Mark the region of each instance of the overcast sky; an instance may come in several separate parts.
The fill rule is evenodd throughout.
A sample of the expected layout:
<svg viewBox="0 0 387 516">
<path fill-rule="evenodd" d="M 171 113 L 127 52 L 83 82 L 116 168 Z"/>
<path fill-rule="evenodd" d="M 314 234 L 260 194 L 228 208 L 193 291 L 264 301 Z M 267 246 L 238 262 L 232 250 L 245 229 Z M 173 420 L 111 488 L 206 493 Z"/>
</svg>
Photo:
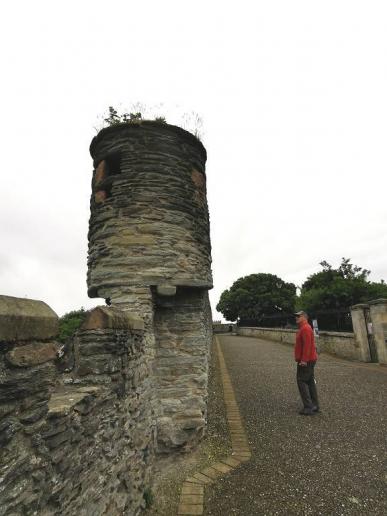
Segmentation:
<svg viewBox="0 0 387 516">
<path fill-rule="evenodd" d="M 197 112 L 203 120 L 202 139 L 208 153 L 207 171 L 215 288 L 210 292 L 214 314 L 220 294 L 241 276 L 265 271 L 300 285 L 325 259 L 337 267 L 343 256 L 372 271 L 371 280 L 387 279 L 387 3 L 383 1 L 330 0 L 280 1 L 113 1 L 14 1 L 1 4 L 1 142 L 2 146 L 0 204 L 0 294 L 45 300 L 59 315 L 82 306 L 91 308 L 99 301 L 87 299 L 86 276 L 87 238 L 92 167 L 88 147 L 109 105 L 128 108 L 137 102 L 159 109 L 170 122 L 184 121 L 184 113 Z"/>
</svg>

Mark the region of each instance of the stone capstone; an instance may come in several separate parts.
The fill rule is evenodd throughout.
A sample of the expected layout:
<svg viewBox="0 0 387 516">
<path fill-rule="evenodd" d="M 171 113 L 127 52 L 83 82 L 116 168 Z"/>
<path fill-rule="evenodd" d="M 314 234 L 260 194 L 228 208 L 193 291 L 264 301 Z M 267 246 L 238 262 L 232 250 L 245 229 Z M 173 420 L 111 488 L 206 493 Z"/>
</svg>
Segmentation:
<svg viewBox="0 0 387 516">
<path fill-rule="evenodd" d="M 81 330 L 104 329 L 113 328 L 117 330 L 121 329 L 138 330 L 144 330 L 144 323 L 142 319 L 135 315 L 125 312 L 113 307 L 101 307 L 97 307 L 88 313 L 85 320 L 81 326 Z"/>
<path fill-rule="evenodd" d="M 42 301 L 0 295 L 0 342 L 7 342 L 36 339 L 43 340 L 49 339 L 55 337 L 58 333 L 58 316 L 47 304 Z"/>
</svg>

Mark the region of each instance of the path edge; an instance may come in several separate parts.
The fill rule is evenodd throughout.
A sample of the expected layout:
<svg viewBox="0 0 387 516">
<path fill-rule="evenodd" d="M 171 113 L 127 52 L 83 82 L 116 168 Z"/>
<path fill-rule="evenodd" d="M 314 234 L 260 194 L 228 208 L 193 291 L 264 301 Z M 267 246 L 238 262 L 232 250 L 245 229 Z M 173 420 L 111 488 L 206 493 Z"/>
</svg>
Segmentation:
<svg viewBox="0 0 387 516">
<path fill-rule="evenodd" d="M 183 516 L 203 515 L 204 511 L 204 492 L 205 486 L 213 483 L 236 468 L 241 464 L 250 460 L 251 453 L 244 427 L 236 400 L 232 384 L 218 337 L 214 335 L 219 362 L 228 426 L 228 431 L 231 436 L 232 450 L 231 454 L 224 459 L 218 461 L 194 474 L 187 477 L 182 486 L 177 515 Z"/>
</svg>

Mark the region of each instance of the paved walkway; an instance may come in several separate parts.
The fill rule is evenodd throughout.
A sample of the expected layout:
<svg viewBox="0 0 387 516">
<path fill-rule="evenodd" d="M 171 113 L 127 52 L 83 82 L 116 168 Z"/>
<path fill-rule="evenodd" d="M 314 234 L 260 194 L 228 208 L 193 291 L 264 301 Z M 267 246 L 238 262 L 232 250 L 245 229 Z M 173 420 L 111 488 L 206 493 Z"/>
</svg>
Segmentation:
<svg viewBox="0 0 387 516">
<path fill-rule="evenodd" d="M 320 397 L 321 413 L 312 417 L 299 416 L 300 403 L 295 378 L 295 370 L 291 347 L 254 338 L 223 336 L 219 338 L 244 424 L 252 454 L 251 460 L 206 489 L 205 502 L 205 514 L 209 516 L 298 515 L 387 515 L 386 437 L 387 433 L 387 369 L 376 365 L 358 364 L 322 355 L 316 367 L 317 384 Z"/>
</svg>

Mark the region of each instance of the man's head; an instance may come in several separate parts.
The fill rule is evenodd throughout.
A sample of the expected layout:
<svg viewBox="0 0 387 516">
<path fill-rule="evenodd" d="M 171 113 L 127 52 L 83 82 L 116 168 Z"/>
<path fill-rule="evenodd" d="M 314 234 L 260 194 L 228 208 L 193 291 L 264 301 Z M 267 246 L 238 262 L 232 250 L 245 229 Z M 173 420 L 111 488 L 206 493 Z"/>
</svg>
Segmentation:
<svg viewBox="0 0 387 516">
<path fill-rule="evenodd" d="M 296 319 L 296 323 L 299 325 L 303 323 L 304 322 L 308 322 L 308 314 L 304 311 L 301 310 L 301 311 L 294 313 L 294 315 Z"/>
</svg>

